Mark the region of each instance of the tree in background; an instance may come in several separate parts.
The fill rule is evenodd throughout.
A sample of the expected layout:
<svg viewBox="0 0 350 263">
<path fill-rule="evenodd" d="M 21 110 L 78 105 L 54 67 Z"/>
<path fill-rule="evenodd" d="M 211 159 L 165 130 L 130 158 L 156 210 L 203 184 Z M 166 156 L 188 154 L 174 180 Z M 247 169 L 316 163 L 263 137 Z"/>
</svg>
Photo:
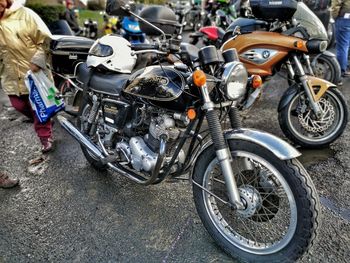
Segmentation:
<svg viewBox="0 0 350 263">
<path fill-rule="evenodd" d="M 87 4 L 87 8 L 90 10 L 104 10 L 106 5 L 106 1 L 104 0 L 88 0 Z"/>
</svg>

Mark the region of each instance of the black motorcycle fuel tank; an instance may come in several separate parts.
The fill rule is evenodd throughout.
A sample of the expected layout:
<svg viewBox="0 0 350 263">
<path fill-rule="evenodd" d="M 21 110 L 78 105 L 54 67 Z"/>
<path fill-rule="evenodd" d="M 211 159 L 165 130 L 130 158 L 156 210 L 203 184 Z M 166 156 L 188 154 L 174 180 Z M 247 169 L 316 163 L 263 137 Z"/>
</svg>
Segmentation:
<svg viewBox="0 0 350 263">
<path fill-rule="evenodd" d="M 190 96 L 184 93 L 186 83 L 182 73 L 170 66 L 149 66 L 134 73 L 128 86 L 124 90 L 125 93 L 149 100 L 151 103 L 170 110 L 181 111 L 185 110 L 190 100 Z"/>
</svg>

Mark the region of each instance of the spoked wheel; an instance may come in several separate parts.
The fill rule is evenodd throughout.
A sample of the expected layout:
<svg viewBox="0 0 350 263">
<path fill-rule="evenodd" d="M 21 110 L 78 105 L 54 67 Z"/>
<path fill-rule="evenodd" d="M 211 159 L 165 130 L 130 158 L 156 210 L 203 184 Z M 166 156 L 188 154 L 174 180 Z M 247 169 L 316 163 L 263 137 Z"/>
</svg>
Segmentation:
<svg viewBox="0 0 350 263">
<path fill-rule="evenodd" d="M 299 145 L 306 148 L 319 148 L 327 146 L 342 134 L 348 122 L 348 110 L 346 102 L 342 94 L 336 89 L 332 88 L 327 90 L 319 102 L 319 105 L 322 111 L 322 117 L 318 119 L 315 115 L 309 104 L 304 92 L 299 93 L 294 96 L 290 102 L 279 114 L 279 122 L 282 130 L 287 137 L 294 142 Z"/>
<path fill-rule="evenodd" d="M 205 191 L 197 185 L 193 186 L 195 204 L 200 217 L 204 225 L 210 234 L 216 241 L 228 254 L 245 262 L 289 262 L 298 259 L 311 245 L 316 233 L 319 203 L 316 191 L 307 173 L 297 160 L 281 161 L 270 152 L 258 145 L 244 141 L 229 141 L 233 159 L 233 167 L 242 202 L 245 206 L 245 210 L 235 210 L 229 205 L 225 182 L 213 148 L 207 150 L 199 158 L 194 171 L 193 180 L 207 190 Z"/>
</svg>

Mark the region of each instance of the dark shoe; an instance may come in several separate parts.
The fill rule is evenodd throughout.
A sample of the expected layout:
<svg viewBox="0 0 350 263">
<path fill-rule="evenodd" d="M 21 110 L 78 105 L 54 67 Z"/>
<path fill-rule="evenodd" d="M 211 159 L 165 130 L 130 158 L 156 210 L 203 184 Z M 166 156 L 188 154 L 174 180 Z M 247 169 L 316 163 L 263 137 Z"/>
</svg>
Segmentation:
<svg viewBox="0 0 350 263">
<path fill-rule="evenodd" d="M 41 151 L 43 152 L 41 153 L 47 153 L 53 150 L 53 139 L 51 138 L 43 138 L 42 140 L 41 138 L 42 147 Z"/>
<path fill-rule="evenodd" d="M 19 180 L 17 179 L 11 179 L 6 175 L 2 173 L 0 173 L 0 187 L 3 188 L 11 188 L 17 186 L 19 184 Z"/>
</svg>

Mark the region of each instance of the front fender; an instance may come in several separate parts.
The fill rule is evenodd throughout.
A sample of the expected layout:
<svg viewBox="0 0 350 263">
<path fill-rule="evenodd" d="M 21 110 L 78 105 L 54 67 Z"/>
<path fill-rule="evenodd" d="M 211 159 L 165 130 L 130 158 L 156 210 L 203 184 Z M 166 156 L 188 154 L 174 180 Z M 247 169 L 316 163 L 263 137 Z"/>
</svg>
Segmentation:
<svg viewBox="0 0 350 263">
<path fill-rule="evenodd" d="M 295 95 L 299 92 L 299 86 L 298 84 L 294 84 L 286 90 L 282 96 L 282 97 L 279 103 L 278 108 L 278 112 L 282 111 L 290 102 Z"/>
<path fill-rule="evenodd" d="M 315 102 L 318 102 L 329 88 L 334 87 L 336 88 L 336 86 L 332 83 L 323 79 L 312 76 L 308 76 L 307 74 L 306 79 L 306 81 Z"/>
<path fill-rule="evenodd" d="M 242 128 L 242 129 L 227 131 L 224 135 L 227 140 L 243 140 L 251 142 L 259 145 L 263 147 L 271 152 L 277 157 L 281 160 L 286 160 L 293 159 L 297 157 L 301 156 L 301 153 L 289 144 L 276 136 L 266 132 L 258 130 Z"/>
<path fill-rule="evenodd" d="M 225 131 L 224 136 L 226 140 L 242 140 L 251 142 L 261 146 L 268 150 L 278 158 L 281 160 L 287 160 L 296 158 L 302 155 L 301 153 L 289 144 L 276 136 L 269 133 L 253 129 L 247 129 L 243 128 L 241 129 Z M 206 142 L 206 143 L 202 148 L 194 163 L 193 167 L 196 167 L 197 161 L 200 155 L 204 153 L 208 148 L 213 147 L 213 143 L 211 140 Z"/>
<path fill-rule="evenodd" d="M 306 75 L 306 82 L 315 102 L 318 102 L 329 88 L 335 87 L 336 89 L 336 86 L 332 83 L 323 79 L 312 76 Z M 289 104 L 293 97 L 298 93 L 300 88 L 298 84 L 295 84 L 288 88 L 282 96 L 281 100 L 280 100 L 278 108 L 278 112 L 280 112 L 285 107 Z"/>
</svg>

